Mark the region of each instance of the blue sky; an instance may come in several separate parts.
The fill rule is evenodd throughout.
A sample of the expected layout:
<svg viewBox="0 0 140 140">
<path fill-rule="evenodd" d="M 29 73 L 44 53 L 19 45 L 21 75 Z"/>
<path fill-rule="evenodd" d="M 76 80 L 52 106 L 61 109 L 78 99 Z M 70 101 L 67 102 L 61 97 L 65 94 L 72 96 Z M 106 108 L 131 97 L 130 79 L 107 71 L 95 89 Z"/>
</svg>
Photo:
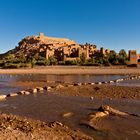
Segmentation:
<svg viewBox="0 0 140 140">
<path fill-rule="evenodd" d="M 121 49 L 125 49 L 126 51 L 130 49 L 136 49 L 140 54 L 140 0 L 0 0 L 0 53 L 3 53 L 10 49 L 16 48 L 15 47 L 22 38 L 31 35 L 36 35 L 40 32 L 44 32 L 48 36 L 61 37 L 65 37 L 74 40 L 79 43 L 85 43 L 87 42 L 95 44 L 100 48 L 101 47 L 112 49 L 118 52 Z"/>
</svg>

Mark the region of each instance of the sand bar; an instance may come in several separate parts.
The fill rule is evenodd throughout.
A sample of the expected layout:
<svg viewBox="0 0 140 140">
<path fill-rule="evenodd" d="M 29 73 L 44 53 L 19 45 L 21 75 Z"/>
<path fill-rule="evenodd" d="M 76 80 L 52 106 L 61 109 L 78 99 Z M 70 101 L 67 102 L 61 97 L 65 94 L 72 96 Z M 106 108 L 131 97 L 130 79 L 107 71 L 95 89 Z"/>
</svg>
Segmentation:
<svg viewBox="0 0 140 140">
<path fill-rule="evenodd" d="M 0 69 L 0 74 L 140 74 L 140 68 L 133 68 L 117 67 L 90 67 L 74 66 L 49 66 L 45 67 L 37 67 L 33 68 L 17 69 Z"/>
</svg>

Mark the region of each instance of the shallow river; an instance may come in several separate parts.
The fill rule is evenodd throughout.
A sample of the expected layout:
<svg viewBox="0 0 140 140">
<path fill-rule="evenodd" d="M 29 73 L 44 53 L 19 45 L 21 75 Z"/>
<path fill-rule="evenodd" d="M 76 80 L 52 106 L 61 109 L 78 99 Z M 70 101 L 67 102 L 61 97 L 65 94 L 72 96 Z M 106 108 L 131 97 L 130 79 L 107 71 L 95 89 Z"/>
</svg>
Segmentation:
<svg viewBox="0 0 140 140">
<path fill-rule="evenodd" d="M 100 140 L 105 139 L 111 139 L 115 140 L 122 139 L 122 140 L 127 139 L 136 139 L 134 140 L 140 139 L 140 117 L 126 117 L 128 118 L 113 116 L 115 117 L 110 117 L 104 120 L 101 124 L 106 131 L 95 131 L 90 128 L 85 127 L 87 126 L 80 125 L 80 121 L 84 118 L 90 113 L 94 112 L 101 105 L 109 105 L 122 111 L 140 115 L 140 101 L 136 100 L 116 99 L 111 100 L 107 99 L 96 99 L 92 100 L 89 98 L 76 97 L 66 96 L 57 95 L 57 93 L 50 94 L 46 92 L 42 93 L 22 96 L 12 97 L 0 102 L 0 111 L 6 113 L 10 113 L 42 120 L 50 122 L 55 121 L 59 121 L 69 126 L 74 129 L 79 129 L 92 136 Z M 22 87 L 11 87 L 9 83 L 16 81 L 53 81 L 76 82 L 88 82 L 107 81 L 125 77 L 120 75 L 107 75 L 102 76 L 86 75 L 0 75 L 0 93 L 4 93 L 6 94 L 11 91 L 19 91 Z M 139 86 L 140 80 L 135 80 L 131 81 L 125 81 L 118 84 L 122 85 L 133 86 L 131 85 Z M 69 118 L 62 118 L 62 114 L 66 112 L 72 112 L 75 114 Z"/>
<path fill-rule="evenodd" d="M 2 75 L 1 73 L 0 78 L 0 94 L 8 94 L 10 92 L 14 92 L 18 91 L 22 89 L 22 87 L 13 86 L 10 86 L 10 83 L 17 81 L 35 81 L 41 82 L 52 81 L 65 82 L 69 83 L 76 82 L 98 82 L 114 80 L 121 78 L 127 77 L 128 76 L 120 75 L 53 75 L 35 74 L 30 74 L 12 75 Z M 124 81 L 120 83 L 116 83 L 117 85 L 122 86 L 139 86 L 140 88 L 140 79 L 135 79 L 137 80 L 128 81 Z"/>
</svg>

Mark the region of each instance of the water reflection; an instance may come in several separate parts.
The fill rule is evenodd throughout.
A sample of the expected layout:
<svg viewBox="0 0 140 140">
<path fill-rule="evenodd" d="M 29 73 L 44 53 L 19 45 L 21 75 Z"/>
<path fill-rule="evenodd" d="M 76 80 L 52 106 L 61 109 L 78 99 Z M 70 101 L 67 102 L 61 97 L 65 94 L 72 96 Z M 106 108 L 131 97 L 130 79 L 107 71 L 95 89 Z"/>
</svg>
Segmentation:
<svg viewBox="0 0 140 140">
<path fill-rule="evenodd" d="M 127 86 L 131 87 L 129 86 L 134 87 L 140 87 L 140 79 L 133 79 L 135 80 L 131 80 L 121 81 L 123 82 L 113 84 L 113 85 L 122 86 Z"/>
<path fill-rule="evenodd" d="M 33 74 L 31 75 L 17 75 L 19 76 L 14 79 L 17 81 L 43 81 L 41 82 L 46 81 L 54 81 L 69 82 L 94 82 L 105 81 L 114 80 L 119 78 L 123 78 L 126 76 L 118 75 L 51 75 L 37 74 Z"/>
</svg>

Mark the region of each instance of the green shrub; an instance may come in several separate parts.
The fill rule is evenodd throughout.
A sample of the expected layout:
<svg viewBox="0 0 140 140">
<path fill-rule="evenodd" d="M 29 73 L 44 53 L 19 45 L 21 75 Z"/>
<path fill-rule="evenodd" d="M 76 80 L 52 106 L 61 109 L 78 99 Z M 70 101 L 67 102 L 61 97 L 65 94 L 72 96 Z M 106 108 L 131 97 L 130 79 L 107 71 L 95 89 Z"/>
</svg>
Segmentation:
<svg viewBox="0 0 140 140">
<path fill-rule="evenodd" d="M 65 60 L 65 65 L 78 65 L 78 62 L 75 60 L 67 60 L 66 62 Z"/>
<path fill-rule="evenodd" d="M 31 64 L 29 63 L 20 63 L 19 66 L 19 68 L 24 68 L 31 67 Z"/>
<path fill-rule="evenodd" d="M 49 66 L 50 65 L 57 65 L 58 63 L 57 59 L 53 56 L 50 56 L 48 59 Z"/>
<path fill-rule="evenodd" d="M 138 67 L 138 65 L 136 64 L 131 64 L 127 65 L 127 67 Z"/>
<path fill-rule="evenodd" d="M 5 69 L 12 69 L 19 68 L 19 64 L 8 63 L 4 63 L 6 64 L 2 67 Z"/>
<path fill-rule="evenodd" d="M 3 67 L 5 63 L 4 61 L 0 61 L 0 67 Z"/>
<path fill-rule="evenodd" d="M 46 65 L 46 61 L 38 61 L 34 64 L 40 66 L 45 66 Z"/>
<path fill-rule="evenodd" d="M 8 69 L 15 69 L 20 68 L 31 67 L 31 64 L 25 63 L 13 64 L 15 63 L 5 63 L 3 67 L 1 68 Z"/>
</svg>

